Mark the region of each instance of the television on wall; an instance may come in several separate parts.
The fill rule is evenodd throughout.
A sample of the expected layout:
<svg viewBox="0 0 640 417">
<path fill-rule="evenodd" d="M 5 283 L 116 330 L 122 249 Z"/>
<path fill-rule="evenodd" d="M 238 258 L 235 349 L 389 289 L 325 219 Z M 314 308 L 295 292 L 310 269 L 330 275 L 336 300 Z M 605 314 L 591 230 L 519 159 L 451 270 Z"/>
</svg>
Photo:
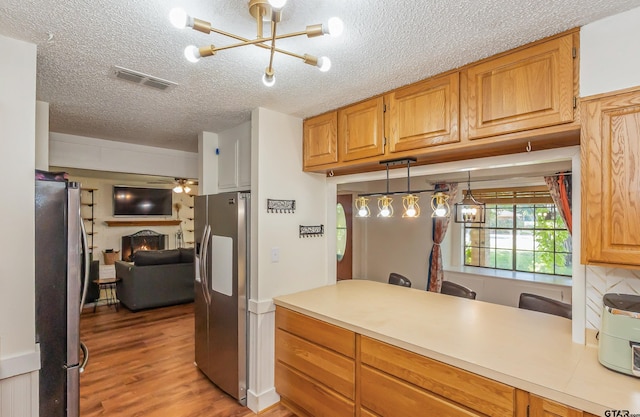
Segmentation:
<svg viewBox="0 0 640 417">
<path fill-rule="evenodd" d="M 172 216 L 172 189 L 147 188 L 139 187 L 117 186 L 113 186 L 113 212 L 114 216 Z"/>
</svg>

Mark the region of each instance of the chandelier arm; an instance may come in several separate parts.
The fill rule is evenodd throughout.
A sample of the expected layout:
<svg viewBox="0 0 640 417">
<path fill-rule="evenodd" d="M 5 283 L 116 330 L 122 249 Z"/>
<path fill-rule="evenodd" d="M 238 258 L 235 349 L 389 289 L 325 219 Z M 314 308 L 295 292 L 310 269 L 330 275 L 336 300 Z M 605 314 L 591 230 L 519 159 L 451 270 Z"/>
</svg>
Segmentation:
<svg viewBox="0 0 640 417">
<path fill-rule="evenodd" d="M 274 55 L 276 51 L 275 44 L 276 40 L 277 24 L 277 20 L 274 15 L 272 15 L 271 24 L 271 38 L 270 57 L 268 69 L 268 73 L 273 71 L 273 61 Z"/>
</svg>

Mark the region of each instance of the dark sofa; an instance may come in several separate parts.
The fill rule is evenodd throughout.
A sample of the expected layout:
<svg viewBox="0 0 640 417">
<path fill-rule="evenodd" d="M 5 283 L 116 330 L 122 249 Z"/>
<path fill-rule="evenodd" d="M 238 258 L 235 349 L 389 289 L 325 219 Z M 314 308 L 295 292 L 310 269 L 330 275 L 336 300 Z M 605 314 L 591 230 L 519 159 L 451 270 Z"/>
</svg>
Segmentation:
<svg viewBox="0 0 640 417">
<path fill-rule="evenodd" d="M 192 302 L 194 298 L 194 280 L 195 274 L 194 251 L 191 247 L 167 250 L 137 251 L 134 255 L 134 263 L 115 261 L 116 277 L 120 279 L 117 283 L 117 296 L 122 305 L 133 311 L 151 308 Z"/>
</svg>

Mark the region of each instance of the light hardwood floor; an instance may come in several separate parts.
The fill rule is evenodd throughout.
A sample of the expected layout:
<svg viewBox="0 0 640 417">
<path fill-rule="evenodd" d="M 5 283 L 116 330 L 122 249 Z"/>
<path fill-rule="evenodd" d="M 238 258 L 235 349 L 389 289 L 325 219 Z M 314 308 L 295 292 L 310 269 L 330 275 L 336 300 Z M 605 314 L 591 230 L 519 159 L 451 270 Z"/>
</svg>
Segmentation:
<svg viewBox="0 0 640 417">
<path fill-rule="evenodd" d="M 81 338 L 90 349 L 90 359 L 85 372 L 81 375 L 80 392 L 81 417 L 109 416 L 107 417 L 249 417 L 255 414 L 218 389 L 194 366 L 194 331 L 193 304 L 154 309 L 133 313 L 122 307 L 117 313 L 113 307 L 100 306 L 94 314 L 92 309 L 86 309 L 81 318 Z M 279 404 L 260 415 L 264 417 L 296 417 Z"/>
</svg>

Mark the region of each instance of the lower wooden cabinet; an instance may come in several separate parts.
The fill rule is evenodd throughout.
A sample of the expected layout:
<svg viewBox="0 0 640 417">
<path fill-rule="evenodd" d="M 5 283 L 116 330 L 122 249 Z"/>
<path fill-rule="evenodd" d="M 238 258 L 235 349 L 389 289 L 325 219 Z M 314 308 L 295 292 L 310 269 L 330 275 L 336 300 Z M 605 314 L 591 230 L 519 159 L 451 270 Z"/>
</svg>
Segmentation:
<svg viewBox="0 0 640 417">
<path fill-rule="evenodd" d="M 464 370 L 353 332 L 278 306 L 276 312 L 275 386 L 284 404 L 300 417 L 393 417 L 419 416 L 458 417 L 596 417 L 590 414 Z"/>
<path fill-rule="evenodd" d="M 399 417 L 419 415 L 429 416 L 474 417 L 480 417 L 485 415 L 468 409 L 456 403 L 395 377 L 389 375 L 363 364 L 360 371 L 360 384 L 361 396 L 360 403 L 362 408 L 370 411 L 375 415 L 393 417 Z"/>
<path fill-rule="evenodd" d="M 284 403 L 289 406 L 300 416 L 325 417 L 355 416 L 355 333 L 283 308 L 276 308 L 276 323 L 275 380 L 276 388 Z"/>
<path fill-rule="evenodd" d="M 533 394 L 529 394 L 529 410 L 528 417 L 598 417 L 594 415 L 556 402 Z"/>
<path fill-rule="evenodd" d="M 513 416 L 515 408 L 515 388 L 393 346 L 361 335 L 360 347 L 362 404 L 365 407 L 365 387 L 369 385 L 368 377 L 380 380 L 375 369 L 409 383 L 416 388 L 414 392 L 422 407 L 433 408 L 433 415 L 465 415 Z M 437 401 L 438 397 L 450 400 L 447 404 Z M 466 412 L 463 407 L 477 411 L 477 414 Z M 445 414 L 439 414 L 443 408 L 452 410 Z M 397 415 L 386 412 L 382 415 Z"/>
</svg>

